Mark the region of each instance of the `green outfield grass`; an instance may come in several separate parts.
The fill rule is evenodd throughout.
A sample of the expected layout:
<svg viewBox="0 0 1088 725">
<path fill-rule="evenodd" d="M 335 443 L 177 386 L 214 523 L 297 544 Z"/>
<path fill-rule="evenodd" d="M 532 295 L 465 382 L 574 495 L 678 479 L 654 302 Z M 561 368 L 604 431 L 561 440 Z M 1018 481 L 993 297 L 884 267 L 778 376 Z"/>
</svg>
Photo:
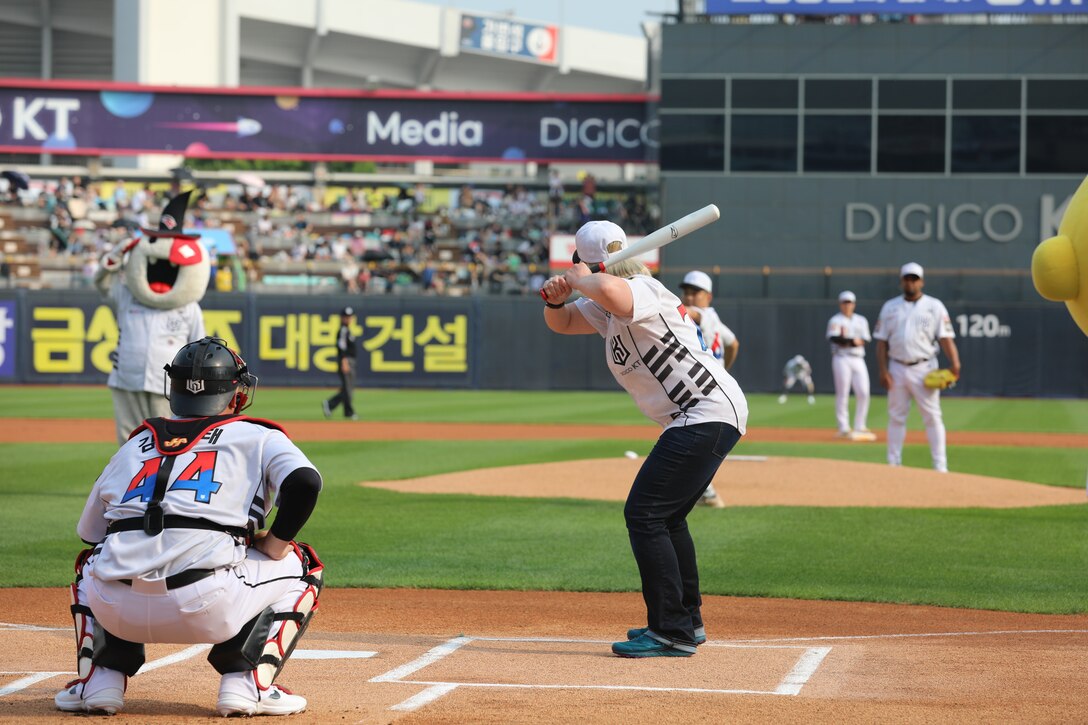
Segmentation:
<svg viewBox="0 0 1088 725">
<path fill-rule="evenodd" d="M 392 421 L 494 423 L 641 424 L 653 427 L 624 392 L 534 392 L 391 389 L 361 389 L 356 392 L 356 403 L 361 420 Z M 1088 400 L 1043 399 L 960 398 L 948 395 L 941 401 L 946 425 L 950 430 L 1088 433 Z M 0 416 L 44 418 L 99 418 L 112 416 L 112 404 L 106 387 L 74 386 L 0 386 Z M 778 405 L 775 395 L 749 394 L 752 425 L 767 427 L 835 428 L 833 396 L 818 395 L 816 405 L 808 406 L 803 395 L 792 395 L 786 405 Z M 322 419 L 320 401 L 334 392 L 330 389 L 272 388 L 259 390 L 251 414 L 282 421 Z M 870 417 L 871 428 L 883 428 L 886 423 L 886 398 L 873 396 Z M 922 429 L 921 421 L 914 407 L 907 424 L 913 429 Z"/>
<path fill-rule="evenodd" d="M 300 445 L 324 475 L 325 490 L 303 537 L 315 545 L 327 564 L 330 585 L 598 591 L 638 591 L 640 581 L 629 549 L 620 503 L 450 495 L 415 495 L 358 487 L 357 482 L 533 462 L 620 456 L 627 448 L 646 454 L 651 444 L 644 440 L 512 441 L 305 442 Z M 695 510 L 689 520 L 698 548 L 705 593 L 915 603 L 1053 613 L 1088 612 L 1088 505 L 1023 509 L 932 509 L 764 507 Z M 81 546 L 73 530 L 90 488 L 116 446 L 44 442 L 33 444 L 0 444 L 0 524 L 7 554 L 0 565 L 0 586 L 59 586 L 69 583 L 72 559 Z M 481 393 L 438 391 L 359 391 L 365 417 L 376 420 L 641 423 L 641 419 L 623 393 Z M 1081 450 L 952 446 L 949 453 L 952 470 L 1067 486 L 1083 486 L 1088 455 Z M 1082 433 L 1088 426 L 1088 404 L 1082 401 L 1008 401 L 948 399 L 944 408 L 950 428 L 981 430 L 1062 430 L 1042 421 L 1063 420 Z M 109 417 L 109 394 L 94 388 L 0 388 L 0 417 L 44 416 Z M 800 398 L 780 407 L 771 396 L 752 396 L 753 419 L 758 425 L 830 427 L 831 400 L 824 396 L 811 408 Z M 805 456 L 882 462 L 883 444 L 740 443 L 736 453 Z M 289 421 L 317 418 L 321 390 L 263 390 L 253 414 Z M 928 466 L 926 446 L 907 446 L 906 464 Z M 874 405 L 874 427 L 880 427 L 881 409 Z"/>
</svg>

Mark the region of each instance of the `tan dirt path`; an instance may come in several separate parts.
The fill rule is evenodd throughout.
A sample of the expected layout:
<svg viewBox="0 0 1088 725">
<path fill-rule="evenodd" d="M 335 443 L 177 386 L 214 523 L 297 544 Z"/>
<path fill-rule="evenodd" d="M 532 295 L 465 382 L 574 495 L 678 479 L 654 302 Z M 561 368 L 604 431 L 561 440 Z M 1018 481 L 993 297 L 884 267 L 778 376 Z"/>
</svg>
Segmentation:
<svg viewBox="0 0 1088 725">
<path fill-rule="evenodd" d="M 486 424 L 346 421 L 295 421 L 285 423 L 284 427 L 296 441 L 387 440 L 509 440 L 556 439 L 623 439 L 656 440 L 661 429 L 647 425 Z M 58 442 L 108 442 L 114 440 L 113 419 L 76 419 L 0 418 L 0 442 L 13 443 Z M 1057 433 L 947 431 L 948 445 L 983 445 L 1028 447 L 1088 448 L 1088 434 Z M 830 429 L 798 428 L 750 427 L 743 441 L 748 442 L 836 442 Z M 926 444 L 925 431 L 908 431 L 907 443 Z M 883 431 L 876 431 L 880 439 L 884 439 Z M 845 446 L 853 443 L 837 440 Z"/>
<path fill-rule="evenodd" d="M 1083 720 L 1088 662 L 1088 615 L 1038 615 L 884 604 L 706 597 L 703 605 L 710 641 L 692 659 L 625 660 L 609 656 L 607 642 L 641 620 L 645 607 L 639 594 L 328 589 L 319 612 L 299 649 L 376 651 L 373 659 L 291 660 L 281 680 L 311 701 L 308 712 L 290 719 L 292 723 L 548 723 L 621 722 L 634 723 L 787 722 L 1070 722 Z M 75 657 L 65 590 L 51 589 L 0 589 L 1 621 L 58 628 L 54 631 L 22 631 L 0 626 L 6 649 L 4 672 L 71 671 Z M 212 722 L 217 677 L 201 655 L 136 677 L 130 683 L 125 709 L 113 723 Z M 389 709 L 424 691 L 428 685 L 370 681 L 460 635 L 504 638 L 504 642 L 476 641 L 402 679 L 463 683 L 455 689 L 412 712 Z M 0 698 L 0 722 L 58 723 L 51 699 L 66 678 L 59 674 Z M 796 696 L 771 694 L 811 648 L 828 648 Z M 148 661 L 181 651 L 181 645 L 149 645 Z M 765 695 L 677 691 L 681 688 L 750 689 Z M 665 690 L 599 689 L 618 686 L 670 688 Z M 10 685 L 19 675 L 0 675 L 0 687 Z M 567 642 L 518 641 L 514 638 L 563 639 Z M 535 689 L 470 685 L 535 685 Z"/>
</svg>

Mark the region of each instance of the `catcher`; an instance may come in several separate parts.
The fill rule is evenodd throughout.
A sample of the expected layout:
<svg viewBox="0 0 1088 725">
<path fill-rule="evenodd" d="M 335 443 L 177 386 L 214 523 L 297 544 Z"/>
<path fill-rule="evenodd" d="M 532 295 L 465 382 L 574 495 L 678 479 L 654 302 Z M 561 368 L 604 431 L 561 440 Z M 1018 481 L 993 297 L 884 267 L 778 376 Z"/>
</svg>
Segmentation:
<svg viewBox="0 0 1088 725">
<path fill-rule="evenodd" d="M 114 714 L 123 708 L 127 681 L 144 663 L 144 643 L 212 643 L 208 660 L 221 675 L 217 708 L 219 715 L 286 715 L 304 711 L 307 701 L 274 683 L 317 608 L 324 569 L 311 546 L 293 540 L 314 509 L 322 481 L 315 467 L 275 423 L 242 416 L 257 383 L 243 360 L 220 339 L 207 337 L 181 348 L 167 367 L 170 407 L 177 418 L 152 418 L 144 422 L 115 454 L 95 483 L 77 527 L 78 536 L 91 545 L 76 558 L 76 580 L 70 589 L 75 627 L 78 677 L 55 696 L 55 706 L 62 711 Z M 275 502 L 278 513 L 270 529 L 262 531 Z"/>
<path fill-rule="evenodd" d="M 923 294 L 924 269 L 914 262 L 903 265 L 900 272 L 900 283 L 903 294 L 886 302 L 882 308 L 873 333 L 877 342 L 876 351 L 881 383 L 888 391 L 887 461 L 890 465 L 897 466 L 902 464 L 902 449 L 906 434 L 906 421 L 912 399 L 916 402 L 923 419 L 930 447 L 933 469 L 947 473 L 946 436 L 940 405 L 940 390 L 959 378 L 961 367 L 953 329 L 948 312 L 940 300 Z M 939 375 L 937 359 L 939 349 L 944 352 L 949 361 L 949 369 Z"/>
</svg>

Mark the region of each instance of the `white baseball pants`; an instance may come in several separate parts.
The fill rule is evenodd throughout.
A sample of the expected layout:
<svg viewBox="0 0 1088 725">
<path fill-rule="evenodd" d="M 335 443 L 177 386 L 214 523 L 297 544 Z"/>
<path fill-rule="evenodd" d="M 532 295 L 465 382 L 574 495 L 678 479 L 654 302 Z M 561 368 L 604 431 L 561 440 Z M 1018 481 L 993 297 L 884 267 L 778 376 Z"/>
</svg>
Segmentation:
<svg viewBox="0 0 1088 725">
<path fill-rule="evenodd" d="M 136 643 L 219 643 L 231 638 L 250 620 L 270 605 L 277 613 L 292 611 L 309 584 L 303 580 L 302 560 L 293 553 L 282 560 L 273 560 L 257 550 L 249 548 L 246 560 L 234 568 L 223 569 L 204 579 L 170 591 L 163 580 L 151 582 L 137 579 L 130 585 L 117 581 L 100 581 L 93 577 L 93 557 L 88 563 L 77 589 L 79 603 L 89 606 L 102 627 L 117 637 Z M 221 692 L 230 691 L 255 699 L 257 692 L 250 673 L 230 673 L 221 677 Z M 93 691 L 122 681 L 120 673 L 104 668 L 96 668 L 89 686 Z"/>
<path fill-rule="evenodd" d="M 836 394 L 835 403 L 836 416 L 839 432 L 846 432 L 852 429 L 849 424 L 849 393 L 853 390 L 856 403 L 854 430 L 862 431 L 867 429 L 867 419 L 870 402 L 870 381 L 864 358 L 850 355 L 834 355 L 831 360 Z"/>
<path fill-rule="evenodd" d="M 912 397 L 917 404 L 923 420 L 931 452 L 933 468 L 938 471 L 947 472 L 946 445 L 946 434 L 940 406 L 940 390 L 924 387 L 924 375 L 938 367 L 936 358 L 910 367 L 893 360 L 889 362 L 889 372 L 892 379 L 892 386 L 888 393 L 887 400 L 889 420 L 887 430 L 888 462 L 892 465 L 901 465 L 902 450 L 906 434 L 906 422 Z"/>
</svg>

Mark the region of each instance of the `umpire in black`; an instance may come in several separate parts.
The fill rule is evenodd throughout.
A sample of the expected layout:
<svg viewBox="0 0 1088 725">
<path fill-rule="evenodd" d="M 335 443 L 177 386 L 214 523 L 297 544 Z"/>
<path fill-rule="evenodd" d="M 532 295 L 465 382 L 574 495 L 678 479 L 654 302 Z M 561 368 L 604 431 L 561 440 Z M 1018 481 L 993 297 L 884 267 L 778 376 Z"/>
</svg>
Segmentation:
<svg viewBox="0 0 1088 725">
<path fill-rule="evenodd" d="M 322 409 L 326 418 L 330 418 L 337 407 L 343 404 L 345 417 L 352 420 L 357 420 L 353 402 L 353 393 L 356 375 L 356 341 L 351 329 L 351 325 L 354 319 L 354 310 L 349 306 L 343 309 L 341 313 L 341 322 L 337 337 L 338 372 L 340 380 L 340 388 L 337 394 L 326 400 L 322 401 Z"/>
</svg>

